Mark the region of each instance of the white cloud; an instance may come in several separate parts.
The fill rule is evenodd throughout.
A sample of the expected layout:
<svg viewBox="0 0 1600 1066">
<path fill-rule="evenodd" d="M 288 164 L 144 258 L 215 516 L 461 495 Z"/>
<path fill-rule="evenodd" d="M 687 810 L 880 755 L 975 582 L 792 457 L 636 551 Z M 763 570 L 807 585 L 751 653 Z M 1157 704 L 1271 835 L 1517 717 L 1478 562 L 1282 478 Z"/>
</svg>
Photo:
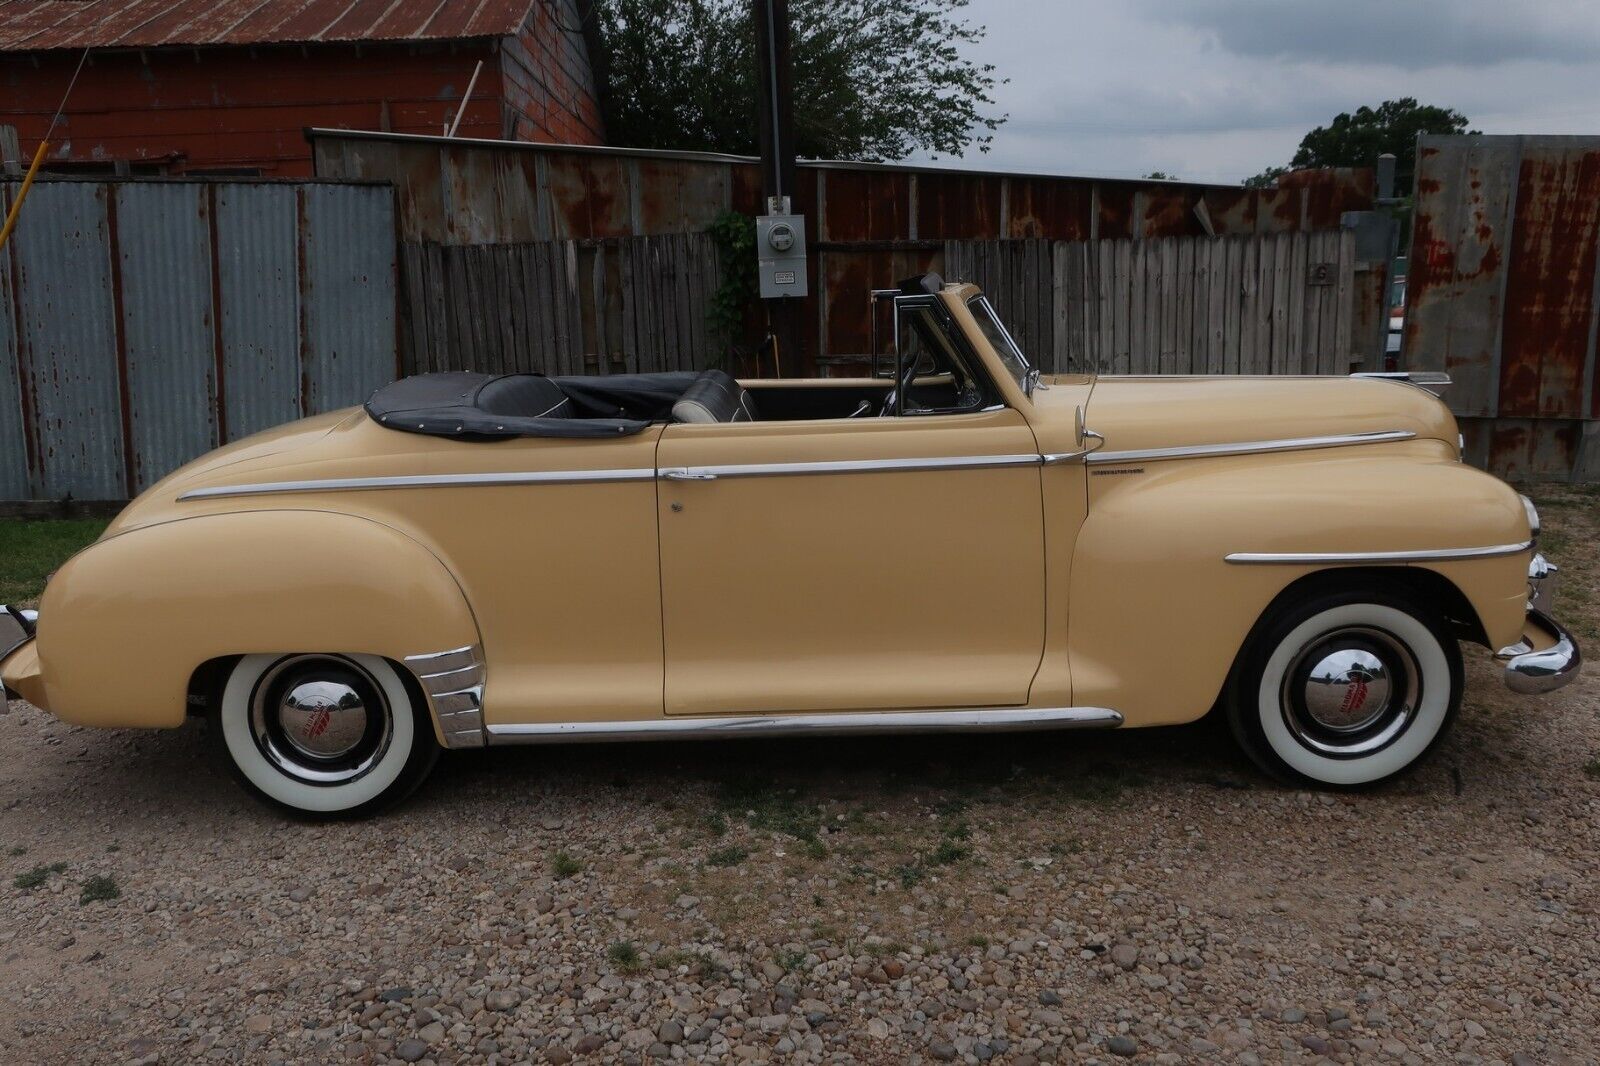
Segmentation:
<svg viewBox="0 0 1600 1066">
<path fill-rule="evenodd" d="M 1520 3 L 1462 0 L 1345 0 L 1335 5 L 1287 0 L 1191 0 L 1182 4 L 1140 0 L 974 0 L 966 14 L 988 27 L 988 37 L 971 55 L 1011 80 L 996 90 L 997 109 L 1010 114 L 987 156 L 969 155 L 967 163 L 1015 170 L 1130 176 L 1158 169 L 1199 181 L 1234 181 L 1289 159 L 1303 134 L 1342 111 L 1403 96 L 1463 111 L 1477 128 L 1493 133 L 1600 133 L 1600 0 L 1530 0 Z"/>
</svg>

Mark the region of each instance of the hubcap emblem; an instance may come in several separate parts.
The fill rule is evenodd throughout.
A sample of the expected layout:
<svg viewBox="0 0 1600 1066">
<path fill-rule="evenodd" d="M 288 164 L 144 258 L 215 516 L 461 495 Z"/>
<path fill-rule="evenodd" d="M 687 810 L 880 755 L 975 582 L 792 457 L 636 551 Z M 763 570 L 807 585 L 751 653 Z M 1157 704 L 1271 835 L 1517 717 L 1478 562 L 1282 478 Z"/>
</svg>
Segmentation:
<svg viewBox="0 0 1600 1066">
<path fill-rule="evenodd" d="M 1354 731 L 1362 728 L 1387 709 L 1392 684 L 1386 666 L 1379 657 L 1363 649 L 1347 648 L 1330 652 L 1312 667 L 1305 683 L 1304 699 L 1306 710 L 1319 725 L 1335 731 Z"/>
<path fill-rule="evenodd" d="M 349 752 L 361 741 L 367 726 L 367 710 L 358 692 L 350 686 L 337 681 L 314 680 L 301 682 L 285 693 L 279 708 L 279 721 L 288 742 L 304 754 L 320 759 L 332 759 Z"/>
</svg>

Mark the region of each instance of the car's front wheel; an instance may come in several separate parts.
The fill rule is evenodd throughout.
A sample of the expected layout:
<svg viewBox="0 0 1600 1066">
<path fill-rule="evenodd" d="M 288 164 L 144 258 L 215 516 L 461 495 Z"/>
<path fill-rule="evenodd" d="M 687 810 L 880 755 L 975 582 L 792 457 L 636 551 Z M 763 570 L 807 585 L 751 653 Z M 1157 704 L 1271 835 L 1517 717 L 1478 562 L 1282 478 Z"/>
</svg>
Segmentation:
<svg viewBox="0 0 1600 1066">
<path fill-rule="evenodd" d="M 391 663 L 377 656 L 321 654 L 264 655 L 244 655 L 233 668 L 212 711 L 210 728 L 233 772 L 248 791 L 271 804 L 314 819 L 362 817 L 404 798 L 424 780 L 440 753 L 426 710 Z"/>
<path fill-rule="evenodd" d="M 1424 607 L 1375 591 L 1352 591 L 1318 596 L 1286 606 L 1262 621 L 1242 653 L 1230 679 L 1226 703 L 1231 728 L 1244 750 L 1267 772 L 1293 783 L 1345 788 L 1372 785 L 1410 769 L 1442 738 L 1456 716 L 1464 683 L 1459 648 L 1437 617 Z"/>
</svg>

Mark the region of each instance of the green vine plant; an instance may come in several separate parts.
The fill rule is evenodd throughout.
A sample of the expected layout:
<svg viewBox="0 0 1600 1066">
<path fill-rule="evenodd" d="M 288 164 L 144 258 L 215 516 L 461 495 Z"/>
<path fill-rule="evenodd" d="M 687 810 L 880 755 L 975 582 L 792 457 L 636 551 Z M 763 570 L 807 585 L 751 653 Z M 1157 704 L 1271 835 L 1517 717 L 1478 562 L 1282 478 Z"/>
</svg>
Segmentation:
<svg viewBox="0 0 1600 1066">
<path fill-rule="evenodd" d="M 719 285 L 712 295 L 707 320 L 717 345 L 716 365 L 723 366 L 748 358 L 752 351 L 744 339 L 746 317 L 759 293 L 755 246 L 755 218 L 727 209 L 716 216 L 707 228 L 717 251 L 719 266 Z"/>
</svg>

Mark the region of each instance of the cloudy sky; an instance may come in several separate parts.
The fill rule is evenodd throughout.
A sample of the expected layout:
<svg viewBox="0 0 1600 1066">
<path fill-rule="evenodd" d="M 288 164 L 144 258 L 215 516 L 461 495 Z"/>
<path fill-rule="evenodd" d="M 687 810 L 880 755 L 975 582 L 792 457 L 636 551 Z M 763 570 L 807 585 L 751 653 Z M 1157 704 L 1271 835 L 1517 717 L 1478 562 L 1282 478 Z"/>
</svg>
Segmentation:
<svg viewBox="0 0 1600 1066">
<path fill-rule="evenodd" d="M 988 39 L 969 53 L 1011 79 L 996 91 L 998 110 L 1010 114 L 987 157 L 969 155 L 967 161 L 1002 169 L 1136 177 L 1157 168 L 1194 181 L 1237 181 L 1271 164 L 1287 163 L 1304 132 L 1358 106 L 1403 96 L 1461 111 L 1485 133 L 1600 133 L 1600 0 L 1077 0 L 972 0 L 969 20 L 988 26 Z"/>
</svg>

